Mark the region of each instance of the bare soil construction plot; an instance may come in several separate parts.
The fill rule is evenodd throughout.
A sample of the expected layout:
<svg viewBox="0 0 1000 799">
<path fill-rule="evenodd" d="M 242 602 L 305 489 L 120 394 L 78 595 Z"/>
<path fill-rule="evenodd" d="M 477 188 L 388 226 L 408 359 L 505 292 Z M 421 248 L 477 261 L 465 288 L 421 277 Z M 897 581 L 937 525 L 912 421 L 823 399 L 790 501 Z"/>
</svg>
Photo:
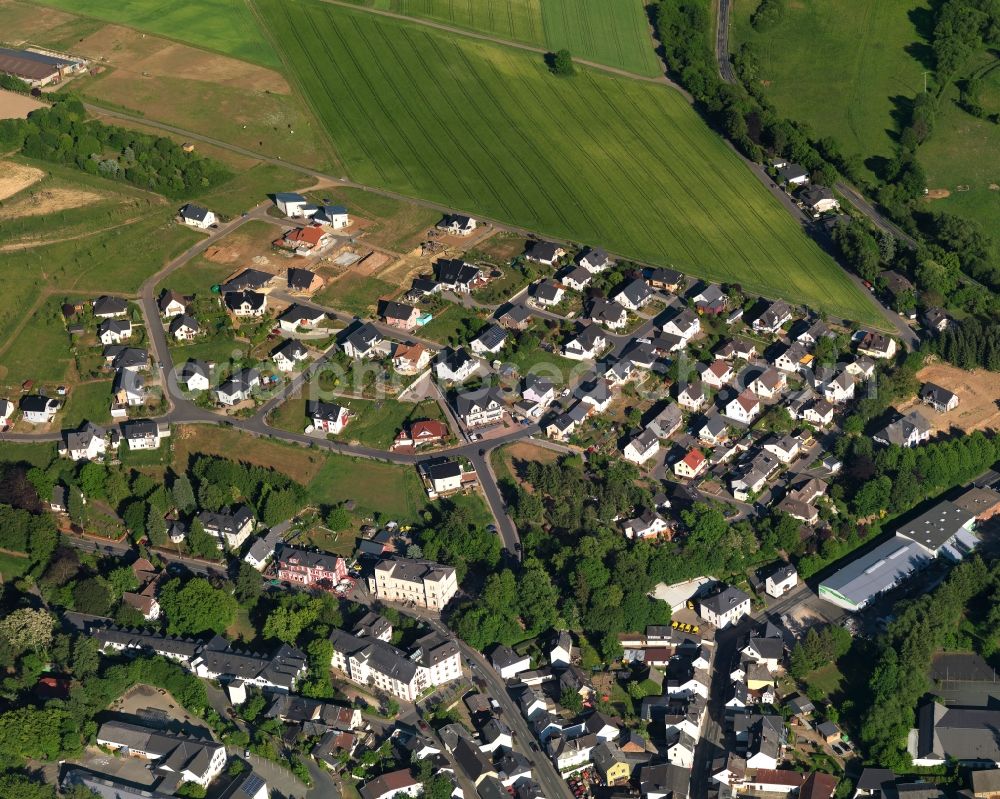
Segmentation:
<svg viewBox="0 0 1000 799">
<path fill-rule="evenodd" d="M 4 160 L 0 165 L 0 200 L 4 200 L 22 191 L 42 179 L 45 174 L 42 170 L 32 167 Z"/>
<path fill-rule="evenodd" d="M 920 370 L 916 377 L 923 383 L 930 382 L 942 386 L 959 396 L 959 407 L 945 413 L 938 413 L 926 405 L 923 414 L 934 427 L 935 432 L 946 431 L 956 427 L 966 433 L 975 430 L 1000 429 L 1000 374 L 984 370 L 966 371 L 945 363 L 933 363 Z M 919 403 L 917 399 L 903 406 L 897 409 L 904 413 Z"/>
<path fill-rule="evenodd" d="M 32 111 L 45 105 L 45 104 L 27 95 L 24 95 L 4 90 L 0 90 L 0 119 L 7 119 L 24 118 Z"/>
<path fill-rule="evenodd" d="M 43 215 L 78 207 L 93 203 L 102 199 L 102 195 L 94 192 L 61 188 L 53 188 L 30 192 L 24 196 L 5 206 L 4 211 L 5 216 L 16 217 Z"/>
</svg>

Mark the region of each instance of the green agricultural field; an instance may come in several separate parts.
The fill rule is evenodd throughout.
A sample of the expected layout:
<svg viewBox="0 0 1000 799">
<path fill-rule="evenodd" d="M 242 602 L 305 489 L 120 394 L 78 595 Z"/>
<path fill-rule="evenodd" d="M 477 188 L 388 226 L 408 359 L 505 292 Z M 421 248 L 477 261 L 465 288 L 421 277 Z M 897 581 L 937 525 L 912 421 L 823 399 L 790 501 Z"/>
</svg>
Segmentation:
<svg viewBox="0 0 1000 799">
<path fill-rule="evenodd" d="M 582 69 L 574 79 L 555 78 L 535 55 L 333 6 L 286 0 L 258 0 L 257 5 L 287 64 L 329 130 L 350 175 L 358 181 L 425 198 L 558 237 L 600 244 L 630 258 L 670 265 L 706 278 L 739 282 L 748 290 L 801 302 L 843 317 L 876 324 L 880 319 L 869 299 L 803 232 L 724 142 L 708 129 L 679 93 L 660 86 Z"/>
<path fill-rule="evenodd" d="M 762 79 L 767 95 L 783 114 L 808 123 L 817 134 L 833 136 L 847 152 L 867 157 L 874 155 L 889 156 L 893 148 L 895 98 L 911 98 L 923 89 L 923 66 L 912 53 L 917 48 L 925 47 L 914 21 L 927 12 L 928 4 L 919 0 L 808 0 L 786 4 L 785 16 L 775 29 L 758 34 L 748 22 L 758 0 L 738 0 L 733 9 L 731 44 L 734 53 L 745 40 L 751 42 L 760 54 Z"/>
<path fill-rule="evenodd" d="M 278 67 L 278 61 L 272 49 L 261 33 L 245 0 L 181 0 L 169 3 L 158 0 L 130 0 L 126 4 L 116 0 L 86 0 L 85 4 L 77 0 L 37 0 L 42 5 L 46 5 L 77 14 L 146 31 L 198 47 L 269 67 Z"/>
<path fill-rule="evenodd" d="M 490 0 L 349 0 L 364 6 L 419 18 L 424 18 L 484 33 L 498 38 L 556 50 L 567 47 L 577 57 L 649 76 L 662 74 L 662 66 L 656 56 L 645 11 L 639 0 Z"/>
</svg>

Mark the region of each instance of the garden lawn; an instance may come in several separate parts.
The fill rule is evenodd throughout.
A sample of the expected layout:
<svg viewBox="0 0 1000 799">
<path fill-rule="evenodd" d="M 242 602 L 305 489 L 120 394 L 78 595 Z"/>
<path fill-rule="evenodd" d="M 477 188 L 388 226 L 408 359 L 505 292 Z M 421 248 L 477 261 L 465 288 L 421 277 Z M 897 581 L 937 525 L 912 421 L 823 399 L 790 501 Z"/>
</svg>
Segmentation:
<svg viewBox="0 0 1000 799">
<path fill-rule="evenodd" d="M 64 428 L 74 429 L 79 427 L 82 422 L 87 421 L 99 425 L 111 422 L 110 409 L 113 380 L 102 380 L 79 384 L 71 388 L 62 413 L 61 424 Z"/>
<path fill-rule="evenodd" d="M 241 172 L 230 180 L 206 193 L 199 195 L 197 199 L 217 213 L 225 216 L 234 217 L 267 200 L 269 195 L 277 191 L 298 191 L 311 185 L 314 181 L 307 176 L 274 164 L 261 163 Z M 276 237 L 281 231 L 271 226 Z"/>
<path fill-rule="evenodd" d="M 6 581 L 19 577 L 27 571 L 31 562 L 27 556 L 21 556 L 11 553 L 0 551 L 0 575 Z"/>
<path fill-rule="evenodd" d="M 70 339 L 60 312 L 60 303 L 54 299 L 49 299 L 31 316 L 0 356 L 0 379 L 11 385 L 19 384 L 29 379 L 38 382 L 60 383 L 66 380 L 71 362 Z"/>
<path fill-rule="evenodd" d="M 645 75 L 659 75 L 662 70 L 655 53 L 648 22 L 641 0 L 461 0 L 350 0 L 360 5 L 439 22 L 488 34 L 494 37 L 556 50 L 567 47 L 574 56 Z"/>
<path fill-rule="evenodd" d="M 24 462 L 43 469 L 48 466 L 56 456 L 55 444 L 38 442 L 30 443 L 22 443 L 6 441 L 0 441 L 0 462 L 11 463 Z"/>
<path fill-rule="evenodd" d="M 347 273 L 328 283 L 326 287 L 314 297 L 316 302 L 360 316 L 370 316 L 374 314 L 379 298 L 390 297 L 398 292 L 399 287 L 373 277 L 352 273 Z"/>
<path fill-rule="evenodd" d="M 452 343 L 456 345 L 464 343 L 475 335 L 487 323 L 479 313 L 454 303 L 449 303 L 434 312 L 432 320 L 416 331 L 421 338 L 444 344 Z M 471 331 L 471 335 L 467 335 L 467 331 Z"/>
<path fill-rule="evenodd" d="M 786 4 L 784 17 L 775 28 L 758 34 L 748 22 L 758 0 L 741 0 L 733 5 L 731 47 L 734 53 L 748 40 L 759 52 L 765 93 L 783 115 L 808 123 L 817 136 L 832 136 L 846 152 L 867 158 L 874 155 L 890 156 L 894 147 L 896 98 L 910 99 L 923 90 L 923 67 L 914 54 L 929 50 L 915 22 L 928 14 L 928 3 L 917 0 L 805 0 Z M 938 123 L 936 137 L 946 130 Z"/>
<path fill-rule="evenodd" d="M 441 213 L 422 206 L 387 197 L 360 189 L 338 187 L 310 192 L 310 197 L 318 202 L 325 198 L 329 199 L 332 203 L 345 205 L 352 215 L 375 221 L 373 225 L 365 228 L 363 242 L 376 246 L 402 253 L 412 250 L 424 240 L 426 231 L 441 219 Z"/>
<path fill-rule="evenodd" d="M 705 125 L 679 93 L 659 86 L 582 69 L 573 80 L 552 76 L 538 57 L 507 48 L 330 5 L 289 0 L 258 0 L 257 4 L 291 74 L 296 77 L 338 147 L 338 152 L 352 178 L 562 238 L 593 243 L 630 258 L 669 265 L 712 280 L 740 282 L 747 291 L 788 299 L 853 320 L 877 323 L 881 320 L 869 298 L 801 230 L 729 147 Z"/>
<path fill-rule="evenodd" d="M 278 67 L 279 63 L 271 47 L 261 33 L 246 0 L 183 0 L 167 4 L 159 0 L 130 0 L 126 4 L 115 0 L 87 0 L 86 4 L 75 0 L 39 0 L 40 4 L 153 33 L 191 45 L 269 67 Z"/>
<path fill-rule="evenodd" d="M 396 520 L 402 524 L 416 522 L 428 503 L 421 483 L 415 469 L 382 462 L 330 454 L 316 476 L 308 485 L 313 500 L 320 505 L 334 505 L 347 500 L 353 500 L 356 504 L 356 513 L 379 514 L 380 518 Z"/>
</svg>

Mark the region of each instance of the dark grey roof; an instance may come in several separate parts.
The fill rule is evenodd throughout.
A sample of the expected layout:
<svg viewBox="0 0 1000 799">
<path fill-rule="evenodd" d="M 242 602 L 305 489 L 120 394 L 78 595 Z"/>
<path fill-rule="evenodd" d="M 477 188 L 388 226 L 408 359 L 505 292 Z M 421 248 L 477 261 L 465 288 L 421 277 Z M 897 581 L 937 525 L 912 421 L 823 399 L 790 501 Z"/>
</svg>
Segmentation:
<svg viewBox="0 0 1000 799">
<path fill-rule="evenodd" d="M 494 387 L 486 387 L 457 394 L 455 398 L 455 406 L 460 415 L 466 415 L 478 408 L 486 408 L 491 401 L 503 406 L 504 398 L 500 390 Z"/>
<path fill-rule="evenodd" d="M 957 395 L 945 388 L 933 383 L 925 383 L 921 389 L 920 394 L 921 399 L 925 401 L 930 400 L 935 404 L 946 405 Z"/>
<path fill-rule="evenodd" d="M 347 336 L 345 340 L 345 344 L 349 343 L 352 348 L 361 352 L 366 352 L 383 338 L 378 330 L 372 325 L 368 323 L 364 323 L 358 327 Z"/>
<path fill-rule="evenodd" d="M 560 249 L 560 245 L 551 242 L 538 240 L 530 242 L 526 249 L 526 254 L 529 258 L 536 259 L 540 261 L 551 261 L 556 258 L 557 250 Z"/>
<path fill-rule="evenodd" d="M 918 728 L 917 757 L 933 757 L 963 760 L 1000 762 L 1000 743 L 997 739 L 997 731 L 1000 727 L 1000 710 L 986 708 L 946 707 L 931 700 L 918 710 Z"/>
<path fill-rule="evenodd" d="M 389 300 L 382 300 L 380 303 L 379 315 L 387 319 L 401 320 L 406 321 L 410 319 L 414 311 L 414 307 L 410 305 Z"/>
<path fill-rule="evenodd" d="M 897 777 L 892 770 L 879 768 L 866 767 L 862 771 L 856 785 L 856 789 L 865 791 L 882 790 L 883 786 L 895 784 Z"/>
<path fill-rule="evenodd" d="M 561 286 L 552 279 L 546 279 L 537 284 L 534 289 L 534 296 L 538 298 L 553 303 L 561 290 Z"/>
<path fill-rule="evenodd" d="M 246 269 L 231 280 L 224 284 L 220 289 L 224 292 L 230 292 L 241 291 L 251 289 L 257 289 L 267 284 L 274 276 L 269 273 L 254 269 Z"/>
<path fill-rule="evenodd" d="M 246 393 L 251 390 L 254 383 L 259 382 L 259 371 L 254 368 L 246 368 L 238 371 L 227 378 L 219 387 L 219 391 L 225 394 L 230 395 L 240 392 Z"/>
<path fill-rule="evenodd" d="M 149 361 L 147 350 L 143 348 L 127 347 L 120 347 L 114 356 L 111 364 L 114 369 L 133 368 L 146 366 Z"/>
<path fill-rule="evenodd" d="M 789 163 L 783 167 L 779 168 L 777 172 L 779 179 L 786 181 L 804 176 L 808 176 L 808 171 L 803 167 L 797 164 Z"/>
<path fill-rule="evenodd" d="M 278 346 L 272 351 L 272 355 L 281 354 L 290 360 L 301 360 L 307 353 L 307 349 L 301 342 L 295 339 L 286 339 L 283 343 Z"/>
<path fill-rule="evenodd" d="M 719 593 L 701 600 L 701 605 L 711 610 L 717 614 L 722 614 L 743 602 L 749 600 L 749 596 L 741 590 L 733 586 L 728 586 Z"/>
<path fill-rule="evenodd" d="M 305 566 L 311 568 L 320 568 L 331 571 L 335 571 L 339 560 L 343 560 L 338 556 L 324 552 L 312 551 L 298 548 L 279 542 L 275 547 L 275 561 L 281 563 L 286 563 Z"/>
<path fill-rule="evenodd" d="M 156 437 L 158 433 L 158 427 L 156 422 L 151 420 L 135 420 L 122 423 L 123 436 L 128 440 L 136 440 L 149 437 Z"/>
<path fill-rule="evenodd" d="M 337 421 L 340 417 L 343 407 L 336 404 L 319 401 L 308 401 L 306 412 L 307 417 L 315 419 L 317 418 L 326 421 Z"/>
<path fill-rule="evenodd" d="M 114 315 L 124 314 L 127 310 L 128 304 L 125 299 L 118 297 L 104 295 L 95 300 L 93 306 L 93 313 L 98 316 L 103 315 L 116 314 Z"/>
<path fill-rule="evenodd" d="M 325 316 L 325 312 L 322 310 L 296 303 L 291 305 L 279 315 L 278 321 L 295 321 L 306 320 L 315 322 Z"/>
<path fill-rule="evenodd" d="M 440 283 L 451 285 L 462 285 L 470 283 L 477 279 L 480 274 L 479 268 L 459 260 L 444 260 L 436 262 L 435 267 L 437 279 Z"/>
<path fill-rule="evenodd" d="M 799 194 L 799 198 L 807 205 L 811 206 L 822 200 L 830 200 L 834 199 L 834 194 L 828 187 L 816 185 L 808 188 L 804 190 Z"/>
<path fill-rule="evenodd" d="M 637 304 L 641 303 L 651 295 L 651 291 L 647 283 L 639 278 L 634 278 L 616 290 L 613 296 L 623 296 L 629 299 L 632 303 Z"/>
<path fill-rule="evenodd" d="M 312 271 L 306 269 L 296 268 L 288 268 L 287 273 L 287 284 L 289 289 L 306 290 L 310 287 L 315 275 Z"/>
<path fill-rule="evenodd" d="M 36 395 L 26 395 L 19 400 L 19 407 L 23 412 L 42 413 L 51 410 L 56 410 L 60 407 L 60 403 L 57 399 Z"/>
<path fill-rule="evenodd" d="M 650 793 L 664 794 L 671 799 L 683 799 L 688 796 L 688 792 L 691 775 L 691 769 L 681 767 L 673 764 L 643 765 L 640 774 L 640 789 L 643 795 Z"/>
<path fill-rule="evenodd" d="M 462 471 L 460 462 L 456 460 L 448 460 L 442 462 L 434 463 L 426 468 L 426 473 L 431 480 L 436 480 L 452 478 L 461 475 Z"/>
<path fill-rule="evenodd" d="M 601 298 L 596 298 L 591 302 L 590 314 L 590 318 L 596 321 L 608 323 L 618 323 L 627 312 L 618 302 Z"/>
<path fill-rule="evenodd" d="M 305 197 L 300 194 L 293 192 L 278 192 L 274 194 L 275 201 L 286 202 L 305 202 Z"/>
<path fill-rule="evenodd" d="M 227 308 L 234 311 L 246 304 L 252 309 L 256 310 L 264 306 L 266 302 L 266 296 L 258 292 L 250 290 L 237 290 L 233 291 L 227 291 L 224 295 L 224 302 Z"/>
<path fill-rule="evenodd" d="M 98 326 L 98 334 L 102 335 L 104 332 L 109 331 L 120 335 L 131 331 L 131 322 L 126 319 L 104 319 Z"/>
<path fill-rule="evenodd" d="M 917 542 L 932 552 L 936 553 L 963 530 L 963 526 L 970 524 L 975 518 L 975 513 L 963 510 L 950 501 L 944 500 L 912 521 L 898 528 L 896 533 Z"/>
<path fill-rule="evenodd" d="M 597 267 L 610 263 L 610 255 L 601 248 L 597 247 L 595 248 L 589 248 L 577 258 L 577 262 L 580 263 L 584 260 Z"/>
<path fill-rule="evenodd" d="M 183 382 L 187 382 L 192 376 L 199 375 L 209 379 L 211 368 L 207 362 L 195 359 L 190 359 L 180 369 L 179 377 Z"/>
<path fill-rule="evenodd" d="M 184 326 L 196 332 L 200 331 L 200 326 L 197 320 L 193 317 L 183 313 L 174 317 L 171 321 L 169 327 L 169 332 L 175 333 Z"/>
<path fill-rule="evenodd" d="M 253 514 L 247 506 L 243 505 L 231 512 L 216 512 L 203 511 L 198 514 L 198 518 L 206 530 L 217 534 L 236 533 L 248 520 L 253 518 Z"/>
<path fill-rule="evenodd" d="M 477 341 L 488 350 L 491 350 L 502 344 L 508 338 L 508 332 L 503 328 L 496 324 L 489 324 L 476 335 L 475 340 Z"/>
<path fill-rule="evenodd" d="M 192 219 L 198 221 L 204 221 L 208 213 L 208 209 L 202 207 L 192 203 L 188 203 L 180 209 L 180 215 L 186 219 Z"/>
</svg>

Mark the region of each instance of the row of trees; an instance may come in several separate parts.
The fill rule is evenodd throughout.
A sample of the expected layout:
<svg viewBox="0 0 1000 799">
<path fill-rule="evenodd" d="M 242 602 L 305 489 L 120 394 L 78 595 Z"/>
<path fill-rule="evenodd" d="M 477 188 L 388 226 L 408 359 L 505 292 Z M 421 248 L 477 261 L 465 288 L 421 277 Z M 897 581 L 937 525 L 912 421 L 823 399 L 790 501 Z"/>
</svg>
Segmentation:
<svg viewBox="0 0 1000 799">
<path fill-rule="evenodd" d="M 931 342 L 931 348 L 944 359 L 964 369 L 985 368 L 991 371 L 1000 371 L 1000 324 L 993 320 L 981 321 L 975 318 L 969 318 L 951 325 Z"/>
<path fill-rule="evenodd" d="M 198 507 L 203 510 L 218 511 L 227 508 L 238 502 L 248 504 L 265 525 L 273 525 L 293 517 L 308 501 L 306 490 L 302 485 L 276 470 L 214 456 L 199 455 L 193 461 L 189 469 L 191 484 L 186 484 L 180 475 L 174 485 L 186 504 L 178 508 L 187 511 L 193 504 L 188 501 L 196 494 Z M 188 485 L 193 489 L 189 495 Z"/>
<path fill-rule="evenodd" d="M 28 157 L 75 166 L 88 173 L 126 182 L 174 198 L 179 198 L 223 184 L 231 175 L 222 164 L 214 160 L 184 152 L 180 146 L 166 137 L 157 137 L 87 119 L 85 107 L 78 100 L 65 100 L 31 112 L 26 120 L 3 120 L 0 124 L 0 144 L 6 149 L 15 148 Z"/>
</svg>

